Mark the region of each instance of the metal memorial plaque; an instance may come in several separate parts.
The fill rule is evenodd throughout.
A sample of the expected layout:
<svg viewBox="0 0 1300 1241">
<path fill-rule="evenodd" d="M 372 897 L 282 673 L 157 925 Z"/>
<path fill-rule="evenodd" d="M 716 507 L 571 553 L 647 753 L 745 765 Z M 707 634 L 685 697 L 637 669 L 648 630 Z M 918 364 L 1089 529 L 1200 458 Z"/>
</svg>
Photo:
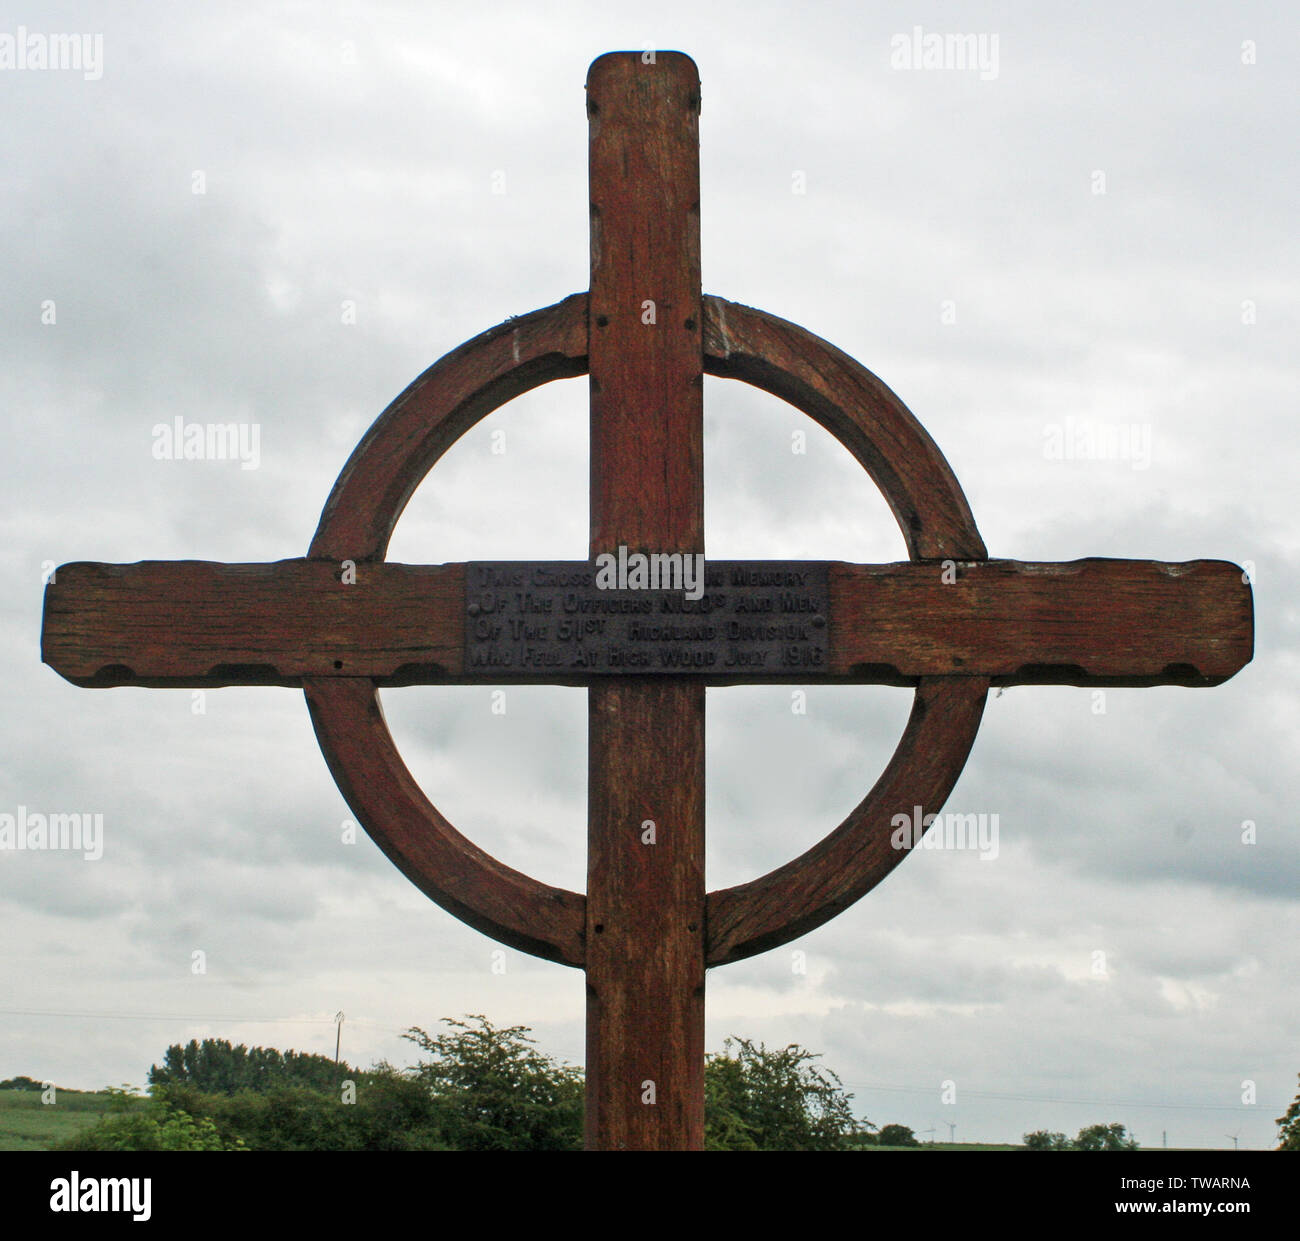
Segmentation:
<svg viewBox="0 0 1300 1241">
<path fill-rule="evenodd" d="M 829 655 L 828 562 L 706 561 L 696 575 L 642 574 L 652 585 L 606 585 L 609 576 L 591 562 L 531 562 L 473 562 L 466 564 L 465 672 L 480 678 L 498 676 L 517 681 L 572 673 L 577 684 L 592 676 L 691 675 L 722 681 L 732 677 L 802 680 L 827 672 Z M 636 581 L 625 573 L 618 581 Z"/>
</svg>

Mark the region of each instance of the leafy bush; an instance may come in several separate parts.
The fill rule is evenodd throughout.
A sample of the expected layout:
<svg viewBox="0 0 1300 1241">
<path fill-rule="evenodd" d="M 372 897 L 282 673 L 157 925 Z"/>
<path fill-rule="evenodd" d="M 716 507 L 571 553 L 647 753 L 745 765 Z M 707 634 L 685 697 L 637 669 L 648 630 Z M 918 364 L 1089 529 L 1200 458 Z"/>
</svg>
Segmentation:
<svg viewBox="0 0 1300 1241">
<path fill-rule="evenodd" d="M 726 1039 L 723 1054 L 707 1056 L 705 1068 L 706 1114 L 706 1150 L 847 1150 L 858 1127 L 837 1075 L 811 1063 L 821 1057 L 794 1044 L 775 1051 L 745 1039 Z"/>
<path fill-rule="evenodd" d="M 1073 1144 L 1063 1133 L 1038 1130 L 1023 1135 L 1023 1142 L 1027 1150 L 1046 1151 L 1063 1151 L 1073 1149 Z"/>
<path fill-rule="evenodd" d="M 920 1145 L 911 1128 L 897 1123 L 891 1123 L 882 1127 L 877 1135 L 876 1144 L 883 1147 L 894 1146 L 907 1146 L 914 1147 Z"/>
<path fill-rule="evenodd" d="M 82 1150 L 262 1149 L 269 1150 L 578 1150 L 583 1142 L 584 1091 L 582 1071 L 540 1052 L 524 1026 L 497 1028 L 483 1015 L 470 1015 L 465 1021 L 442 1019 L 448 1030 L 435 1036 L 413 1026 L 404 1036 L 427 1056 L 404 1071 L 382 1063 L 364 1073 L 321 1057 L 207 1040 L 169 1047 L 162 1064 L 150 1070 L 152 1100 L 133 1099 L 128 1087 L 109 1091 L 128 1114 L 111 1116 L 59 1149 Z M 795 1044 L 775 1051 L 745 1039 L 727 1039 L 723 1054 L 705 1058 L 706 1146 L 715 1150 L 844 1150 L 870 1140 L 855 1119 L 837 1075 L 816 1065 L 819 1056 Z M 890 1125 L 883 1136 L 916 1145 L 911 1129 Z"/>
<path fill-rule="evenodd" d="M 244 1149 L 243 1142 L 224 1142 L 214 1123 L 206 1117 L 196 1117 L 160 1102 L 154 1102 L 139 1110 L 113 1114 L 52 1148 L 59 1151 L 217 1151 Z"/>
<path fill-rule="evenodd" d="M 428 1088 L 436 1102 L 442 1130 L 455 1150 L 577 1150 L 581 1148 L 584 1102 L 582 1070 L 557 1061 L 537 1050 L 525 1026 L 497 1029 L 483 1015 L 470 1015 L 469 1022 L 443 1018 L 450 1031 L 435 1037 L 414 1026 L 404 1036 L 434 1058 L 418 1063 L 411 1071 L 414 1078 Z"/>
<path fill-rule="evenodd" d="M 1074 1141 L 1074 1149 L 1082 1151 L 1115 1151 L 1138 1150 L 1138 1143 L 1128 1135 L 1124 1125 L 1116 1123 L 1110 1124 L 1098 1124 L 1086 1127 L 1080 1130 Z"/>
<path fill-rule="evenodd" d="M 443 1115 L 426 1086 L 385 1067 L 360 1075 L 353 1088 L 325 1091 L 299 1086 L 280 1085 L 264 1091 L 242 1090 L 232 1095 L 206 1094 L 188 1086 L 164 1086 L 159 1092 L 171 1106 L 207 1117 L 226 1141 L 241 1141 L 250 1149 L 286 1151 L 329 1150 L 449 1150 L 443 1134 Z"/>
<path fill-rule="evenodd" d="M 1279 1144 L 1277 1150 L 1300 1151 L 1300 1094 L 1299 1092 L 1283 1117 L 1277 1118 L 1275 1123 L 1279 1125 Z"/>
</svg>

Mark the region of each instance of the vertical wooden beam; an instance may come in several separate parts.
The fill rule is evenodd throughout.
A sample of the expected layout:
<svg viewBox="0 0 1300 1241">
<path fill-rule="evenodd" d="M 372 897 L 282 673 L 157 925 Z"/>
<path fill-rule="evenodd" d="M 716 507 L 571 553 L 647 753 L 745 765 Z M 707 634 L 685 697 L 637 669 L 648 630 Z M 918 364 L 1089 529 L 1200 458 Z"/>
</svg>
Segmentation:
<svg viewBox="0 0 1300 1241">
<path fill-rule="evenodd" d="M 698 73 L 692 60 L 678 52 L 605 54 L 592 64 L 586 85 L 590 128 L 591 272 L 590 308 L 591 554 L 617 550 L 703 552 L 702 320 L 699 227 Z M 698 685 L 621 679 L 589 688 L 586 1135 L 588 1149 L 700 1149 L 703 1145 L 704 966 L 704 688 Z"/>
</svg>

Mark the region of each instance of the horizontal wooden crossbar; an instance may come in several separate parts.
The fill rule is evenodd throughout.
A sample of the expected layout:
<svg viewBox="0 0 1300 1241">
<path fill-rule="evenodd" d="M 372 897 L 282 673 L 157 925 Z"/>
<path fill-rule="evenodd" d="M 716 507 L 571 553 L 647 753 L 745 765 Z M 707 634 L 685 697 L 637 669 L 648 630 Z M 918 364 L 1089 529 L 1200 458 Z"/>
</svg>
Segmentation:
<svg viewBox="0 0 1300 1241">
<path fill-rule="evenodd" d="M 59 568 L 46 590 L 41 658 L 78 686 L 213 687 L 227 685 L 302 686 L 305 677 L 365 677 L 382 686 L 519 681 L 580 685 L 593 680 L 574 672 L 518 677 L 469 674 L 465 667 L 465 565 L 414 566 L 385 562 L 357 562 L 354 581 L 336 560 L 293 559 L 256 565 L 201 562 L 73 563 Z M 1239 567 L 1223 561 L 1164 562 L 1089 559 L 1060 563 L 919 561 L 872 565 L 829 562 L 829 661 L 823 669 L 799 669 L 784 680 L 913 685 L 928 675 L 979 676 L 999 685 L 1056 683 L 1088 686 L 1213 685 L 1225 681 L 1253 658 L 1252 593 Z M 743 683 L 745 676 L 687 673 L 708 684 Z"/>
</svg>

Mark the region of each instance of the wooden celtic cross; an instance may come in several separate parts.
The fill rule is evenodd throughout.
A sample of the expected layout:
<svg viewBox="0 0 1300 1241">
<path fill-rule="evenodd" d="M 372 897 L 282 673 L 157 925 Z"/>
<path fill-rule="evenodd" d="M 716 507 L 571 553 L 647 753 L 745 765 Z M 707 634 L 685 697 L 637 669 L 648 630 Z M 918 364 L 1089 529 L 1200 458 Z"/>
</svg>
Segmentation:
<svg viewBox="0 0 1300 1241">
<path fill-rule="evenodd" d="M 907 854 L 891 842 L 894 815 L 939 811 L 965 764 L 990 686 L 1037 683 L 1108 686 L 1217 685 L 1252 658 L 1251 590 L 1234 564 L 1101 560 L 1031 564 L 989 559 L 959 484 L 934 443 L 896 396 L 860 364 L 798 326 L 701 292 L 698 151 L 699 81 L 693 61 L 680 53 L 602 55 L 589 70 L 591 290 L 497 326 L 454 350 L 413 382 L 373 424 L 337 479 L 306 557 L 267 564 L 167 563 L 64 565 L 46 590 L 43 660 L 79 686 L 300 685 L 331 772 L 361 824 L 409 879 L 455 916 L 507 945 L 585 970 L 587 982 L 587 1146 L 605 1149 L 699 1148 L 703 1145 L 704 971 L 780 945 L 824 923 L 877 885 Z M 766 876 L 709 894 L 704 885 L 704 687 L 756 681 L 888 683 L 915 687 L 914 705 L 897 751 L 863 802 L 817 846 Z M 587 686 L 589 708 L 588 885 L 586 896 L 540 883 L 482 852 L 441 816 L 408 772 L 383 721 L 377 689 L 392 685 L 526 682 Z M 704 562 L 702 578 L 689 576 L 703 552 L 702 376 L 737 377 L 783 398 L 832 432 L 887 497 L 910 557 L 902 564 Z M 404 566 L 384 560 L 392 530 L 416 486 L 460 435 L 507 401 L 554 378 L 590 374 L 591 471 L 589 560 Z M 605 555 L 619 557 L 616 583 L 599 579 Z"/>
</svg>

